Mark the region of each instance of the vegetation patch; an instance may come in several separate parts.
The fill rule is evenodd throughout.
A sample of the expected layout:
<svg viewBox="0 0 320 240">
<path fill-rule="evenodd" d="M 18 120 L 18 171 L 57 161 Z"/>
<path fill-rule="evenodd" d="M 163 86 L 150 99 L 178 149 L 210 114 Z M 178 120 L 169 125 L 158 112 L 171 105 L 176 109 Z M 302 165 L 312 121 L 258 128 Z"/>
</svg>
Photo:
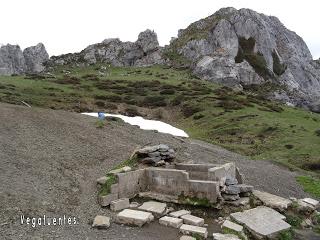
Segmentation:
<svg viewBox="0 0 320 240">
<path fill-rule="evenodd" d="M 254 48 L 256 43 L 255 39 L 251 37 L 247 39 L 243 37 L 239 37 L 239 47 L 237 56 L 235 57 L 235 61 L 236 63 L 240 63 L 244 61 L 245 60 L 253 67 L 257 74 L 258 74 L 265 79 L 269 79 L 272 75 L 269 70 L 267 66 L 267 63 L 263 55 L 259 52 L 255 53 Z"/>
<path fill-rule="evenodd" d="M 305 192 L 307 192 L 314 196 L 314 197 L 319 198 L 320 198 L 320 180 L 312 177 L 310 176 L 298 176 L 297 178 L 297 182 L 301 184 L 303 187 Z"/>
</svg>

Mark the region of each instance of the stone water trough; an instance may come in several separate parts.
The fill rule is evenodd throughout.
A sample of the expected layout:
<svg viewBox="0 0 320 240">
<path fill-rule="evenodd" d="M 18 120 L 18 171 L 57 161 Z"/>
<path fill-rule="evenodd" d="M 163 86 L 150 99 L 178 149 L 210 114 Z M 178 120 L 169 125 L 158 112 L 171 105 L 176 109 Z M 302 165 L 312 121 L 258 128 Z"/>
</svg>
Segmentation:
<svg viewBox="0 0 320 240">
<path fill-rule="evenodd" d="M 110 194 L 103 196 L 99 196 L 98 201 L 101 206 L 108 206 L 112 201 L 123 198 L 134 198 L 135 196 L 148 197 L 157 200 L 168 202 L 180 203 L 181 199 L 188 198 L 205 199 L 208 203 L 213 204 L 218 203 L 220 200 L 235 201 L 239 199 L 239 195 L 248 193 L 252 191 L 254 187 L 243 184 L 242 176 L 234 163 L 228 163 L 223 165 L 203 164 L 175 164 L 169 165 L 164 168 L 151 167 L 125 172 L 115 173 L 116 179 L 116 183 L 111 186 Z"/>
</svg>

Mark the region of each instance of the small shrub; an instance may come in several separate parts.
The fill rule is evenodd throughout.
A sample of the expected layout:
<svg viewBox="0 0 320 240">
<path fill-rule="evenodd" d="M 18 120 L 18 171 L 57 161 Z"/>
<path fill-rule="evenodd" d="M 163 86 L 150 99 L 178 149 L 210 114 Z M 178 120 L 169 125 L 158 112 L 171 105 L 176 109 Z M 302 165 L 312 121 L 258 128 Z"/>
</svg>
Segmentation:
<svg viewBox="0 0 320 240">
<path fill-rule="evenodd" d="M 80 79 L 74 76 L 64 75 L 62 79 L 59 79 L 55 81 L 55 83 L 62 84 L 70 84 L 75 85 L 80 84 Z"/>
<path fill-rule="evenodd" d="M 164 97 L 162 96 L 149 96 L 145 97 L 143 101 L 141 103 L 142 106 L 153 107 L 162 107 L 167 105 Z"/>
<path fill-rule="evenodd" d="M 132 117 L 136 116 L 140 116 L 142 115 L 138 112 L 137 108 L 131 107 L 129 107 L 125 109 L 125 115 Z"/>
<path fill-rule="evenodd" d="M 106 125 L 105 124 L 104 120 L 97 120 L 95 124 L 96 126 L 96 128 L 102 128 Z"/>
<path fill-rule="evenodd" d="M 117 110 L 118 108 L 118 106 L 112 103 L 107 102 L 106 104 L 105 102 L 105 108 L 108 109 L 113 110 Z"/>
<path fill-rule="evenodd" d="M 290 144 L 286 144 L 285 147 L 286 149 L 290 149 L 289 150 L 294 148 L 294 145 Z"/>
<path fill-rule="evenodd" d="M 175 97 L 170 101 L 170 105 L 175 106 L 180 105 L 185 98 L 183 95 L 179 95 Z"/>
<path fill-rule="evenodd" d="M 175 94 L 175 90 L 173 89 L 165 89 L 159 92 L 161 93 L 159 94 L 164 95 L 171 95 Z"/>
<path fill-rule="evenodd" d="M 315 134 L 320 137 L 320 129 L 319 129 L 315 131 Z"/>
<path fill-rule="evenodd" d="M 193 115 L 198 112 L 202 111 L 202 109 L 198 106 L 193 105 L 189 104 L 184 104 L 182 107 L 182 111 L 183 115 L 187 118 Z"/>
<path fill-rule="evenodd" d="M 101 101 L 97 101 L 96 100 L 95 105 L 99 107 L 104 107 L 105 106 L 105 102 Z"/>
<path fill-rule="evenodd" d="M 206 115 L 201 114 L 197 114 L 193 116 L 193 119 L 197 120 L 202 118 Z"/>
<path fill-rule="evenodd" d="M 289 224 L 294 227 L 297 228 L 301 227 L 302 221 L 303 221 L 299 216 L 293 215 L 286 215 L 286 219 Z"/>
</svg>

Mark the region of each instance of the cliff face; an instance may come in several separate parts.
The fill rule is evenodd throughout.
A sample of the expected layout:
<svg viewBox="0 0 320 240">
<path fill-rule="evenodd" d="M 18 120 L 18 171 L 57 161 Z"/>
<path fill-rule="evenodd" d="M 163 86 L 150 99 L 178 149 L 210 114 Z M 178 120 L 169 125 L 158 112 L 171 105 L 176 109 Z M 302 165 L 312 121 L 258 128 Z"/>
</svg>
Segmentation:
<svg viewBox="0 0 320 240">
<path fill-rule="evenodd" d="M 320 68 L 318 62 L 312 60 L 312 56 L 307 46 L 301 37 L 286 28 L 277 18 L 264 15 L 248 9 L 223 8 L 211 16 L 191 24 L 188 28 L 179 31 L 178 38 L 173 40 L 166 50 L 166 54 L 173 62 L 190 66 L 195 74 L 200 78 L 238 88 L 253 84 L 263 84 L 267 82 L 272 82 L 281 85 L 282 89 L 272 92 L 269 97 L 300 106 L 309 108 L 314 111 L 320 111 L 319 101 L 320 97 Z"/>
<path fill-rule="evenodd" d="M 25 73 L 35 73 L 40 72 L 44 70 L 44 63 L 50 58 L 43 44 L 40 43 L 36 46 L 30 47 L 26 49 L 22 52 L 21 48 L 17 45 L 10 45 L 10 44 L 0 47 L 0 75 L 22 74 Z"/>
<path fill-rule="evenodd" d="M 70 54 L 53 57 L 50 60 L 49 65 L 57 65 L 75 64 L 79 65 L 84 64 L 94 64 L 98 62 L 106 63 L 115 66 L 147 66 L 157 64 L 163 64 L 164 62 L 161 55 L 162 50 L 159 45 L 156 33 L 150 30 L 147 30 L 141 33 L 140 33 L 136 42 L 123 42 L 116 38 L 107 39 L 100 43 L 91 45 L 89 46 L 79 53 Z"/>
</svg>

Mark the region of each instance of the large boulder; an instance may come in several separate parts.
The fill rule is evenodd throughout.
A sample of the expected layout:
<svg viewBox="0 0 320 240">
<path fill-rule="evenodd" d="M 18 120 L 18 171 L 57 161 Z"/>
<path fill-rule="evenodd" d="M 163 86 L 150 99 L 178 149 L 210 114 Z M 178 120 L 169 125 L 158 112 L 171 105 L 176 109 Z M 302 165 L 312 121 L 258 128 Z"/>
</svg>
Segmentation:
<svg viewBox="0 0 320 240">
<path fill-rule="evenodd" d="M 41 43 L 40 43 L 35 46 L 34 46 L 27 48 L 23 51 L 23 55 L 25 59 L 26 66 L 26 70 L 27 72 L 36 73 L 42 72 L 45 69 L 44 64 L 49 58 L 49 56 L 46 50 L 44 45 Z"/>
<path fill-rule="evenodd" d="M 18 45 L 12 45 L 8 44 L 0 47 L 0 75 L 2 75 L 21 74 L 25 72 L 26 66 L 25 59 L 23 55 L 23 53 L 21 49 Z"/>
<path fill-rule="evenodd" d="M 284 92 L 277 94 L 270 93 L 269 97 L 290 103 L 294 105 L 308 108 L 314 111 L 320 111 L 320 61 L 313 61 L 311 53 L 302 38 L 295 33 L 289 30 L 275 17 L 264 15 L 248 9 L 223 8 L 210 16 L 193 23 L 185 29 L 179 31 L 178 38 L 174 39 L 166 49 L 173 62 L 177 60 L 192 68 L 195 74 L 203 79 L 236 87 L 254 84 L 263 84 L 270 81 L 283 87 Z"/>
<path fill-rule="evenodd" d="M 148 29 L 138 35 L 138 39 L 136 42 L 137 45 L 141 47 L 144 53 L 146 53 L 157 50 L 159 48 L 159 44 L 158 40 L 157 35 L 155 32 Z"/>
</svg>

